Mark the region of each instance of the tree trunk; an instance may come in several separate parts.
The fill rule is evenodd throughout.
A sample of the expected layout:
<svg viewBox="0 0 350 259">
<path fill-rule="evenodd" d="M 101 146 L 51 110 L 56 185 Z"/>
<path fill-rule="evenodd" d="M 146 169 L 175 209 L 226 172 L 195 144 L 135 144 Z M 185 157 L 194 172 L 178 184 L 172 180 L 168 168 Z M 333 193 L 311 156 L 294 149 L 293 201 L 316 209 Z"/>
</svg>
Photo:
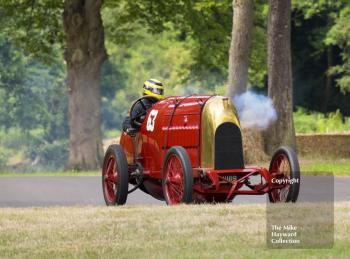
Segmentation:
<svg viewBox="0 0 350 259">
<path fill-rule="evenodd" d="M 253 25 L 253 0 L 232 0 L 233 10 L 232 36 L 229 57 L 229 76 L 228 81 L 227 96 L 231 98 L 246 91 L 247 89 L 248 75 L 249 61 L 251 49 L 251 37 Z M 264 151 L 264 146 L 262 133 L 256 129 L 242 129 L 244 156 L 245 163 L 250 164 L 266 160 L 266 155 Z"/>
<path fill-rule="evenodd" d="M 65 0 L 63 17 L 66 43 L 65 58 L 68 73 L 69 105 L 70 148 L 69 159 L 66 169 L 91 170 L 100 168 L 103 155 L 101 127 L 100 94 L 100 69 L 107 56 L 104 44 L 104 33 L 102 21 L 100 13 L 102 0 Z"/>
<path fill-rule="evenodd" d="M 281 145 L 288 145 L 295 149 L 296 145 L 295 134 L 293 119 L 293 94 L 292 77 L 291 54 L 291 0 L 269 0 L 268 33 L 268 95 L 272 100 L 278 116 L 277 120 L 268 129 L 265 136 L 265 140 L 266 150 L 269 154 L 273 153 L 276 148 Z"/>
<path fill-rule="evenodd" d="M 231 98 L 235 95 L 246 91 L 247 86 L 248 74 L 251 40 L 252 29 L 253 23 L 253 0 L 233 0 L 233 14 L 232 35 L 229 58 L 229 74 L 228 83 L 227 96 Z"/>
</svg>

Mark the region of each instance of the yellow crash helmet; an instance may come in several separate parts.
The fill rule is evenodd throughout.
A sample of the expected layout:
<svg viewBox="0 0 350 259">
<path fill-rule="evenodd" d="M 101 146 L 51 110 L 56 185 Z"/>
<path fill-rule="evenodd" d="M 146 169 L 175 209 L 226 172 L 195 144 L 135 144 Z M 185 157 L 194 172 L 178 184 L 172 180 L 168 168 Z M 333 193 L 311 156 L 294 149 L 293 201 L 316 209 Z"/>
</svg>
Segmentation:
<svg viewBox="0 0 350 259">
<path fill-rule="evenodd" d="M 145 80 L 143 87 L 143 95 L 147 95 L 152 96 L 160 100 L 164 98 L 164 87 L 162 83 L 159 80 L 155 79 L 150 79 L 146 81 Z"/>
</svg>

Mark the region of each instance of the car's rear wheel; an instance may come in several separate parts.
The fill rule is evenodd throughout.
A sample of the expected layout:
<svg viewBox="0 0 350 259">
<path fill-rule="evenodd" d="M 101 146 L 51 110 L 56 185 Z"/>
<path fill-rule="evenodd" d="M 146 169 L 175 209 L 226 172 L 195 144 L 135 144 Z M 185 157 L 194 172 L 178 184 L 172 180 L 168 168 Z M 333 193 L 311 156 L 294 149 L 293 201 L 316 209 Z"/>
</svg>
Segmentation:
<svg viewBox="0 0 350 259">
<path fill-rule="evenodd" d="M 105 201 L 107 206 L 116 205 L 124 205 L 127 199 L 129 178 L 127 161 L 123 150 L 120 145 L 110 145 L 107 150 L 104 159 L 102 171 L 102 181 L 103 193 Z"/>
<path fill-rule="evenodd" d="M 275 153 L 272 158 L 269 169 L 270 173 L 274 179 L 274 181 L 279 180 L 284 180 L 287 182 L 283 188 L 275 188 L 270 191 L 269 196 L 269 200 L 274 203 L 281 202 L 296 202 L 298 197 L 300 184 L 300 172 L 298 160 L 294 150 L 288 147 L 280 147 Z"/>
<path fill-rule="evenodd" d="M 174 146 L 168 150 L 164 163 L 163 167 L 162 176 L 162 180 L 163 192 L 165 200 L 168 205 L 174 205 L 182 203 L 192 203 L 193 199 L 193 173 L 191 163 L 188 155 L 186 151 L 183 147 L 178 146 Z"/>
</svg>

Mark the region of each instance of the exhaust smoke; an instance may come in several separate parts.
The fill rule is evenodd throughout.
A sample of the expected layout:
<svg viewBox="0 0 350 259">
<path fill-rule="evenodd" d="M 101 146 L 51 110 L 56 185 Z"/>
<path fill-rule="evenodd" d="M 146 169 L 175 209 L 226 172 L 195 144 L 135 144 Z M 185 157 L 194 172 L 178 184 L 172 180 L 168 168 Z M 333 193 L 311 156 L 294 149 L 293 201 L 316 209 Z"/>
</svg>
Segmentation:
<svg viewBox="0 0 350 259">
<path fill-rule="evenodd" d="M 254 93 L 249 91 L 234 97 L 233 100 L 238 112 L 242 128 L 255 128 L 259 130 L 264 130 L 272 123 L 277 120 L 277 115 L 276 111 L 273 106 L 271 99 L 263 95 Z"/>
</svg>

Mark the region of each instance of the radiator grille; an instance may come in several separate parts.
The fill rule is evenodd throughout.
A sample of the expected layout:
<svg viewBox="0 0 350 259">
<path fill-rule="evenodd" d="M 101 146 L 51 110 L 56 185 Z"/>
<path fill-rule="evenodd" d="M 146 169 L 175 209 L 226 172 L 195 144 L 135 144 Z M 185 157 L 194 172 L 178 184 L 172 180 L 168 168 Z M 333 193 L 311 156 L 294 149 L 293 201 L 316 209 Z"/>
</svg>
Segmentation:
<svg viewBox="0 0 350 259">
<path fill-rule="evenodd" d="M 215 169 L 219 170 L 244 168 L 243 155 L 242 140 L 241 133 L 239 127 L 232 123 L 227 122 L 220 125 L 217 129 L 215 133 Z"/>
</svg>

